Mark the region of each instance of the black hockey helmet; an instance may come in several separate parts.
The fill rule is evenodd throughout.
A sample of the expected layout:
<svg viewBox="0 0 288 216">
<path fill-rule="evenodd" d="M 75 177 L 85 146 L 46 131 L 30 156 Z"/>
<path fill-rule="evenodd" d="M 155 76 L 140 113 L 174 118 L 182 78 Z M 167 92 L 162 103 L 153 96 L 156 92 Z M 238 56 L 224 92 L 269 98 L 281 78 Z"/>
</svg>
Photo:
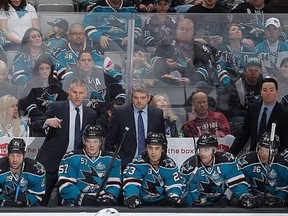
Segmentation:
<svg viewBox="0 0 288 216">
<path fill-rule="evenodd" d="M 264 147 L 269 149 L 271 148 L 273 150 L 278 150 L 278 148 L 280 145 L 280 139 L 278 135 L 276 133 L 274 136 L 274 140 L 272 143 L 271 138 L 271 132 L 265 132 L 260 138 L 257 144 L 257 150 L 259 150 L 259 147 Z"/>
<path fill-rule="evenodd" d="M 85 128 L 83 134 L 83 139 L 97 137 L 102 137 L 100 138 L 104 137 L 104 132 L 101 126 L 99 125 L 92 125 L 88 124 Z"/>
<path fill-rule="evenodd" d="M 20 138 L 14 138 L 9 142 L 8 147 L 8 154 L 13 153 L 20 153 L 24 154 L 25 152 L 26 144 L 24 140 Z"/>
<path fill-rule="evenodd" d="M 161 145 L 165 148 L 166 148 L 167 142 L 166 138 L 162 133 L 158 132 L 150 132 L 147 136 L 147 138 L 145 140 L 146 145 L 150 144 L 157 145 Z"/>
<path fill-rule="evenodd" d="M 213 147 L 217 148 L 218 144 L 218 141 L 216 136 L 212 134 L 204 133 L 206 134 L 202 134 L 197 141 L 197 148 Z"/>
</svg>

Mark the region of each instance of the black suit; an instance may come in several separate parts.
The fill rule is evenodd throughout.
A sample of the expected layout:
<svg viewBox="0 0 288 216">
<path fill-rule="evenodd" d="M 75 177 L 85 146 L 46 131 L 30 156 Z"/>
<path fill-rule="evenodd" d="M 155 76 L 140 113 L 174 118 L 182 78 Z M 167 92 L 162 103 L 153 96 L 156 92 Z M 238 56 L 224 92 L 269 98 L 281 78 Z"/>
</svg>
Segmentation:
<svg viewBox="0 0 288 216">
<path fill-rule="evenodd" d="M 122 106 L 116 109 L 112 116 L 106 135 L 105 140 L 105 149 L 109 151 L 114 151 L 115 147 L 119 145 L 122 139 L 122 135 L 123 135 L 125 131 L 125 127 L 129 128 L 128 132 L 120 150 L 119 155 L 122 161 L 122 169 L 125 169 L 128 163 L 134 158 L 137 147 L 137 140 L 134 113 L 133 104 Z M 165 128 L 163 115 L 163 111 L 159 109 L 148 106 L 148 122 L 147 133 L 152 132 L 162 132 L 165 136 Z"/>
<path fill-rule="evenodd" d="M 69 140 L 69 124 L 70 118 L 69 105 L 69 101 L 62 101 L 53 103 L 49 106 L 47 110 L 41 118 L 33 124 L 33 129 L 42 130 L 44 124 L 47 119 L 55 117 L 62 119 L 61 128 L 54 128 L 50 127 L 47 135 L 44 142 L 41 147 L 35 159 L 45 166 L 47 172 L 46 181 L 47 179 L 46 188 L 45 201 L 42 203 L 48 202 L 52 191 L 57 181 L 57 177 L 59 165 L 62 158 L 66 152 L 68 146 Z M 83 130 L 87 124 L 96 124 L 96 120 L 97 116 L 95 111 L 89 108 L 83 106 L 83 110 L 82 129 Z"/>
<path fill-rule="evenodd" d="M 252 104 L 249 106 L 245 117 L 244 124 L 239 134 L 236 138 L 234 142 L 229 151 L 231 153 L 235 156 L 241 151 L 251 136 L 250 151 L 255 151 L 257 143 L 258 123 L 258 119 L 260 111 L 262 106 L 262 102 L 258 102 L 260 103 Z M 284 106 L 277 102 L 276 103 L 273 109 L 267 125 L 267 131 L 270 132 L 272 123 L 276 123 L 276 130 L 275 134 L 279 135 L 281 144 L 278 151 L 281 152 L 288 147 L 288 110 Z"/>
</svg>

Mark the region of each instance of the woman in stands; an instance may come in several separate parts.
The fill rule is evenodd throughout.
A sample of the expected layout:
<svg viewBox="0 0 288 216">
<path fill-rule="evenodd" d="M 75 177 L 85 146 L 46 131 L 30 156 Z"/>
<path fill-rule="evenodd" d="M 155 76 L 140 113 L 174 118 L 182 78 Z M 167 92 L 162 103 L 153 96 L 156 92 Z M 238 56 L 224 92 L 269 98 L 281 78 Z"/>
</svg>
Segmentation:
<svg viewBox="0 0 288 216">
<path fill-rule="evenodd" d="M 53 76 L 53 72 L 54 66 L 52 61 L 49 57 L 45 56 L 41 56 L 40 58 L 36 60 L 34 68 L 31 79 L 27 82 L 25 87 L 23 93 L 24 98 L 20 99 L 19 103 L 19 107 L 21 111 L 23 111 L 26 115 L 28 112 L 29 122 L 32 123 L 40 118 L 42 114 L 46 111 L 49 105 L 54 102 L 57 101 L 67 100 L 68 95 L 62 88 L 62 84 L 58 80 L 58 79 Z M 40 136 L 37 134 L 33 133 L 33 136 Z"/>
<path fill-rule="evenodd" d="M 32 27 L 37 28 L 39 27 L 39 23 L 36 11 L 34 7 L 25 0 L 1 0 L 2 8 L 0 8 L 0 29 L 6 34 L 7 40 L 11 42 L 7 44 L 7 49 L 15 49 L 15 45 L 19 45 L 21 44 L 24 35 L 27 29 Z M 14 45 L 14 47 L 12 46 L 10 45 Z"/>
<path fill-rule="evenodd" d="M 0 105 L 1 109 L 0 114 L 0 137 L 24 137 L 28 135 L 28 131 L 27 123 L 19 117 L 18 110 L 18 102 L 17 98 L 9 94 L 5 95 L 0 98 Z"/>
<path fill-rule="evenodd" d="M 165 122 L 164 121 L 166 133 L 166 137 L 179 137 L 178 130 L 177 131 L 176 121 L 178 118 L 171 109 L 171 107 L 168 96 L 165 94 L 158 94 L 154 96 L 153 97 L 151 103 L 152 106 L 163 110 L 163 111 Z"/>
<path fill-rule="evenodd" d="M 42 56 L 46 56 L 52 59 L 53 62 L 54 58 L 50 55 L 50 52 L 43 42 L 43 38 L 42 34 L 38 29 L 34 28 L 29 28 L 25 33 L 17 55 L 15 57 L 12 63 L 11 70 L 10 68 L 14 83 L 19 86 L 24 86 L 26 82 L 30 79 L 32 75 L 32 71 L 36 60 Z"/>
</svg>

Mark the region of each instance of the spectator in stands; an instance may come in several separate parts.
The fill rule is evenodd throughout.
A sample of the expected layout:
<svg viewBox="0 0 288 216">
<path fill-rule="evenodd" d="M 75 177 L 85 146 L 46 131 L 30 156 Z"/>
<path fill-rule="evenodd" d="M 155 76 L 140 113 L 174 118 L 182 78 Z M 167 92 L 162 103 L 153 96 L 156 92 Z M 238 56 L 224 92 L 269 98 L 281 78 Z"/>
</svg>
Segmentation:
<svg viewBox="0 0 288 216">
<path fill-rule="evenodd" d="M 280 65 L 280 73 L 275 74 L 276 79 L 277 78 L 279 85 L 279 96 L 281 97 L 285 97 L 285 101 L 286 99 L 288 103 L 288 95 L 287 97 L 288 91 L 287 85 L 288 81 L 288 57 L 287 57 L 283 59 Z"/>
<path fill-rule="evenodd" d="M 287 199 L 288 195 L 284 188 L 286 188 L 288 184 L 288 164 L 284 157 L 278 153 L 278 148 L 280 145 L 280 141 L 279 136 L 275 134 L 272 141 L 270 132 L 265 132 L 261 137 L 257 144 L 256 151 L 249 152 L 241 156 L 238 160 L 238 164 L 244 175 L 247 182 L 250 187 L 251 192 L 255 197 L 256 207 L 284 207 L 284 204 Z"/>
<path fill-rule="evenodd" d="M 157 45 L 156 50 L 153 55 L 152 61 L 154 69 L 154 75 L 155 79 L 159 79 L 171 81 L 171 80 L 178 83 L 190 84 L 198 86 L 208 86 L 212 85 L 212 75 L 214 71 L 213 67 L 214 61 L 211 56 L 215 54 L 215 49 L 205 45 L 200 45 L 194 42 L 193 36 L 194 34 L 194 26 L 193 22 L 189 19 L 185 18 L 180 20 L 177 27 L 176 33 L 176 37 L 165 38 Z"/>
<path fill-rule="evenodd" d="M 80 51 L 76 64 L 76 68 L 75 66 L 72 67 L 73 73 L 64 80 L 63 89 L 67 92 L 72 80 L 76 78 L 83 79 L 86 83 L 87 95 L 85 104 L 90 107 L 94 109 L 97 113 L 99 118 L 105 111 L 105 102 L 110 101 L 110 88 L 112 84 L 116 84 L 117 80 L 109 75 L 100 67 L 95 67 L 95 64 L 93 60 L 93 55 L 91 51 L 87 49 Z"/>
<path fill-rule="evenodd" d="M 223 30 L 228 23 L 228 15 L 221 15 L 221 13 L 225 13 L 227 12 L 222 6 L 218 4 L 218 0 L 203 0 L 201 4 L 196 5 L 188 9 L 186 13 L 190 13 L 185 17 L 192 19 L 195 24 L 195 28 L 196 38 L 201 38 L 208 44 L 215 46 L 222 43 L 223 39 Z"/>
<path fill-rule="evenodd" d="M 10 94 L 14 96 L 17 96 L 16 86 L 7 82 L 7 77 L 8 69 L 6 63 L 4 61 L 0 60 L 0 97 L 1 97 L 7 94 Z"/>
<path fill-rule="evenodd" d="M 226 33 L 227 37 L 225 37 L 225 41 L 222 46 L 218 47 L 221 52 L 221 55 L 217 56 L 217 60 L 216 64 L 217 74 L 220 83 L 226 86 L 230 84 L 234 84 L 239 78 L 243 72 L 243 67 L 246 62 L 248 57 L 255 55 L 253 48 L 247 45 L 242 43 L 243 36 L 241 28 L 237 23 L 227 24 Z"/>
<path fill-rule="evenodd" d="M 148 13 L 155 12 L 155 4 L 154 6 L 155 1 L 153 0 L 132 0 L 132 1 L 136 6 L 137 13 L 138 12 Z"/>
<path fill-rule="evenodd" d="M 148 63 L 147 55 L 145 55 L 142 51 L 138 51 L 133 53 L 133 68 L 132 81 L 132 85 L 143 82 L 144 80 L 145 79 L 150 78 L 152 70 L 152 66 Z"/>
<path fill-rule="evenodd" d="M 178 1 L 172 1 L 172 5 L 175 9 L 177 13 L 186 13 L 187 10 L 196 5 L 201 4 L 202 4 L 202 0 L 179 0 L 177 5 L 177 3 L 176 4 L 175 6 L 175 2 L 176 2 Z"/>
<path fill-rule="evenodd" d="M 234 13 L 232 17 L 232 22 L 242 23 L 242 27 L 244 30 L 244 38 L 248 38 L 253 40 L 255 45 L 263 41 L 264 37 L 264 30 L 263 28 L 265 23 L 265 19 L 264 14 L 277 13 L 278 13 L 277 9 L 265 4 L 265 0 L 249 0 L 238 4 L 233 7 L 230 12 Z M 244 14 L 238 15 L 235 13 L 246 13 Z"/>
<path fill-rule="evenodd" d="M 27 81 L 31 78 L 32 74 L 32 69 L 33 71 L 35 61 L 41 56 L 43 55 L 49 57 L 53 60 L 52 55 L 51 57 L 50 52 L 44 44 L 43 42 L 43 38 L 42 34 L 38 29 L 34 28 L 29 28 L 25 33 L 19 50 L 12 63 L 11 69 L 10 70 L 12 74 L 14 83 L 20 86 L 24 86 Z"/>
<path fill-rule="evenodd" d="M 255 151 L 258 140 L 264 132 L 271 131 L 271 127 L 272 123 L 277 124 L 275 133 L 279 135 L 281 141 L 281 145 L 279 147 L 280 154 L 287 147 L 288 139 L 288 129 L 287 125 L 288 119 L 288 110 L 284 106 L 277 102 L 278 88 L 278 82 L 274 78 L 270 77 L 265 77 L 261 84 L 261 95 L 262 101 L 249 105 L 246 113 L 243 126 L 240 132 L 229 150 L 236 157 L 244 147 L 249 139 L 250 146 L 248 151 Z"/>
<path fill-rule="evenodd" d="M 44 36 L 44 43 L 52 50 L 50 51 L 55 51 L 62 48 L 66 46 L 68 42 L 68 38 L 67 34 L 69 26 L 69 24 L 65 19 L 61 18 L 58 18 L 52 22 L 48 22 L 47 21 L 48 25 L 52 26 L 52 32 L 47 32 Z"/>
<path fill-rule="evenodd" d="M 279 73 L 281 61 L 288 56 L 288 43 L 282 40 L 280 40 L 280 36 L 282 31 L 281 26 L 279 19 L 273 17 L 268 19 L 267 18 L 265 25 L 265 33 L 266 39 L 255 47 L 256 52 L 263 63 L 263 67 L 262 72 L 264 76 L 266 75 L 275 76 L 275 74 Z"/>
<path fill-rule="evenodd" d="M 0 98 L 0 105 L 1 109 L 0 116 L 0 137 L 24 137 L 28 136 L 28 128 L 27 124 L 23 119 L 19 117 L 18 110 L 18 99 L 15 97 L 9 94 L 5 95 Z"/>
<path fill-rule="evenodd" d="M 54 56 L 58 64 L 57 68 L 56 68 L 58 80 L 64 80 L 67 76 L 71 75 L 72 71 L 71 67 L 76 65 L 78 57 L 80 52 L 87 49 L 90 50 L 91 48 L 86 42 L 86 38 L 84 33 L 84 29 L 81 23 L 74 23 L 70 25 L 68 32 L 68 42 L 67 46 L 61 49 L 54 53 Z M 103 59 L 102 55 L 97 52 L 94 48 L 91 52 L 93 57 L 94 63 L 98 66 L 103 67 Z"/>
<path fill-rule="evenodd" d="M 5 50 L 3 49 L 3 45 L 4 45 L 6 41 L 6 37 L 4 32 L 0 31 L 0 60 L 5 61 L 3 62 L 7 63 L 7 58 Z"/>
<path fill-rule="evenodd" d="M 217 137 L 221 138 L 231 133 L 229 124 L 226 118 L 223 114 L 219 112 L 215 112 L 208 109 L 208 96 L 203 92 L 198 92 L 193 95 L 192 100 L 192 109 L 193 107 L 192 115 L 188 121 L 182 126 L 181 131 L 184 137 L 199 137 L 203 134 L 208 133 L 213 134 Z"/>
<path fill-rule="evenodd" d="M 150 17 L 145 20 L 143 30 L 143 40 L 145 48 L 147 51 L 152 53 L 155 49 L 156 45 L 162 40 L 167 37 L 173 35 L 175 35 L 177 25 L 175 19 L 171 17 L 166 15 L 168 11 L 171 4 L 171 0 L 156 0 L 155 3 L 156 13 Z"/>
<path fill-rule="evenodd" d="M 19 102 L 19 106 L 21 110 L 28 114 L 29 122 L 31 125 L 41 117 L 45 112 L 50 104 L 56 101 L 68 100 L 68 94 L 63 90 L 61 86 L 62 84 L 53 76 L 54 66 L 52 61 L 49 57 L 45 56 L 41 56 L 36 60 L 33 71 L 31 79 L 27 82 L 25 87 L 23 90 L 23 98 Z M 46 136 L 42 133 L 38 134 L 32 131 L 32 136 Z"/>
<path fill-rule="evenodd" d="M 165 94 L 156 94 L 158 95 L 154 95 L 151 101 L 151 104 L 152 106 L 163 110 L 164 118 L 165 129 L 166 133 L 166 137 L 179 137 L 178 130 L 176 124 L 176 122 L 178 118 L 174 113 L 171 108 L 171 105 L 168 96 Z"/>
<path fill-rule="evenodd" d="M 93 41 L 95 46 L 98 51 L 99 49 L 103 55 L 107 51 L 120 51 L 127 50 L 128 38 L 128 20 L 131 19 L 131 14 L 136 12 L 135 6 L 132 2 L 128 1 L 120 0 L 102 0 L 96 2 L 93 6 L 92 11 L 85 16 L 83 23 L 85 29 L 85 33 L 89 39 Z M 137 40 L 141 40 L 142 34 L 142 22 L 141 17 L 136 14 L 134 14 L 135 22 L 134 34 L 135 38 L 135 51 L 144 50 L 139 46 L 137 46 Z M 116 15 L 112 13 L 117 13 Z"/>
<path fill-rule="evenodd" d="M 233 198 L 234 196 L 236 200 L 234 205 L 238 207 L 239 205 L 246 208 L 252 208 L 254 204 L 254 196 L 249 193 L 247 183 L 243 174 L 238 168 L 237 161 L 229 152 L 217 152 L 218 141 L 215 135 L 206 133 L 206 134 L 201 135 L 197 142 L 197 153 L 185 161 L 180 167 L 180 171 L 185 181 L 186 201 L 188 206 L 201 207 L 213 206 L 218 207 L 225 207 L 233 205 L 228 198 L 226 193 L 227 187 L 231 190 Z"/>
<path fill-rule="evenodd" d="M 182 198 L 183 189 L 182 191 L 183 182 L 182 178 L 180 178 L 177 164 L 166 154 L 167 144 L 166 138 L 162 133 L 150 132 L 145 140 L 146 149 L 140 156 L 134 158 L 132 162 L 128 164 L 123 173 L 123 182 L 124 204 L 129 208 L 135 208 L 147 205 L 150 206 L 167 206 L 180 207 L 184 205 Z"/>
<path fill-rule="evenodd" d="M 26 31 L 30 28 L 39 28 L 39 23 L 36 11 L 34 7 L 31 4 L 27 3 L 27 0 L 7 0 L 9 1 L 4 0 L 3 3 L 3 7 L 1 11 L 0 12 L 0 28 L 6 35 L 7 40 L 13 43 L 11 45 L 20 45 L 21 45 L 23 37 L 24 37 Z M 17 46 L 16 51 L 19 47 Z"/>
</svg>

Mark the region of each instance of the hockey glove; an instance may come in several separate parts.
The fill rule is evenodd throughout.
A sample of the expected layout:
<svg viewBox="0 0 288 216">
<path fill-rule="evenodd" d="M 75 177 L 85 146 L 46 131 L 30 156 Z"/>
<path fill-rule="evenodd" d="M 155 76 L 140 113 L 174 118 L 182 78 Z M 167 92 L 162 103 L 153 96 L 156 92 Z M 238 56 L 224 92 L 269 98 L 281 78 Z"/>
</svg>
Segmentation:
<svg viewBox="0 0 288 216">
<path fill-rule="evenodd" d="M 253 208 L 255 204 L 255 199 L 253 195 L 251 194 L 243 194 L 242 196 L 241 194 L 240 200 L 241 206 L 245 207 L 246 208 Z"/>
<path fill-rule="evenodd" d="M 116 201 L 115 197 L 111 194 L 110 193 L 106 193 L 104 194 L 98 199 L 102 206 L 103 205 L 107 206 L 111 206 L 115 205 Z"/>
<path fill-rule="evenodd" d="M 263 193 L 259 193 L 255 198 L 256 206 L 259 207 L 282 207 L 284 206 L 284 202 L 280 197 L 273 195 L 269 193 L 266 194 L 266 198 L 265 195 Z"/>
<path fill-rule="evenodd" d="M 96 200 L 94 195 L 82 194 L 80 194 L 75 202 L 75 205 L 78 206 L 98 206 L 100 205 L 99 201 Z"/>
<path fill-rule="evenodd" d="M 185 205 L 185 204 L 184 200 L 177 196 L 169 196 L 168 199 L 169 204 L 173 207 L 184 207 Z"/>
<path fill-rule="evenodd" d="M 9 199 L 7 200 L 10 200 L 14 202 L 20 204 L 18 205 L 24 206 L 22 207 L 28 206 L 28 201 L 25 194 L 24 194 L 22 190 L 19 189 L 18 192 L 17 198 L 16 195 L 16 191 L 14 190 L 10 190 L 8 194 Z"/>
<path fill-rule="evenodd" d="M 207 203 L 206 199 L 202 198 L 198 199 L 197 199 L 193 201 L 192 206 L 197 207 L 202 207 L 207 205 Z"/>
<path fill-rule="evenodd" d="M 124 200 L 124 204 L 129 208 L 133 208 L 133 209 L 137 207 L 141 207 L 141 203 L 142 204 L 139 196 L 137 195 L 133 195 L 125 199 Z"/>
</svg>

